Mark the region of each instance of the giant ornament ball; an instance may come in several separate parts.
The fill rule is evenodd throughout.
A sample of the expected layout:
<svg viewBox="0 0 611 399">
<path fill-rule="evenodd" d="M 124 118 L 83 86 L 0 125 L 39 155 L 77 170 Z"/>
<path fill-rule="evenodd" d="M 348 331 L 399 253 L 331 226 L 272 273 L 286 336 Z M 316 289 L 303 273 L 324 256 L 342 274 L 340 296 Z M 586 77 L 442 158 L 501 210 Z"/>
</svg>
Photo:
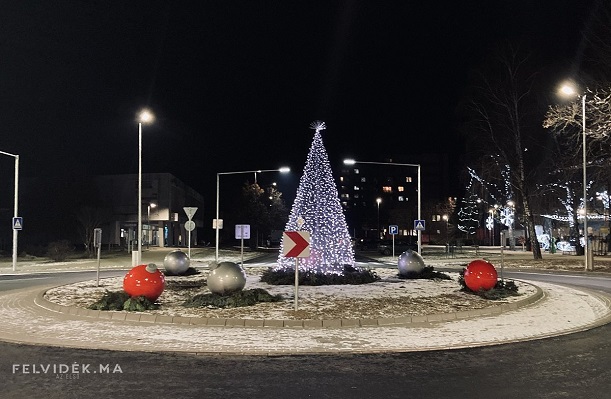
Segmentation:
<svg viewBox="0 0 611 399">
<path fill-rule="evenodd" d="M 398 266 L 399 274 L 403 276 L 407 276 L 415 274 L 419 274 L 424 270 L 425 264 L 423 259 L 420 254 L 411 250 L 407 250 L 400 255 L 398 261 Z"/>
<path fill-rule="evenodd" d="M 467 287 L 471 290 L 476 292 L 482 290 L 490 290 L 496 285 L 498 276 L 495 267 L 490 263 L 484 260 L 473 260 L 468 265 L 464 273 L 464 280 Z"/>
<path fill-rule="evenodd" d="M 234 262 L 221 262 L 211 270 L 208 276 L 207 283 L 208 289 L 213 293 L 222 295 L 231 293 L 242 290 L 246 283 L 246 274 L 242 267 Z"/>
<path fill-rule="evenodd" d="M 168 253 L 165 257 L 163 262 L 165 270 L 169 274 L 177 275 L 184 274 L 188 269 L 190 265 L 190 260 L 187 254 L 180 250 L 175 250 Z"/>
<path fill-rule="evenodd" d="M 163 291 L 165 287 L 165 275 L 158 269 L 156 265 L 151 263 L 147 265 L 139 265 L 132 268 L 125 276 L 123 282 L 123 290 L 131 297 L 143 296 L 153 302 L 156 301 Z"/>
</svg>

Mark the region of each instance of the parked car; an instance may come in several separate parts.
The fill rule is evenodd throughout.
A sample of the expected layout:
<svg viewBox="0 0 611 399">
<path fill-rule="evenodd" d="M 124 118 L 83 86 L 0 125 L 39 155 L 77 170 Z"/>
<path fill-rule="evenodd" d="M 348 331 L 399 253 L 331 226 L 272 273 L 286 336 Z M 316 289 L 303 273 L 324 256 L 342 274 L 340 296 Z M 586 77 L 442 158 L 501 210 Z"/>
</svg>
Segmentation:
<svg viewBox="0 0 611 399">
<path fill-rule="evenodd" d="M 410 240 L 400 239 L 394 239 L 394 254 L 398 255 L 408 250 L 417 250 L 417 244 Z M 378 252 L 386 256 L 393 255 L 393 240 L 386 240 L 381 240 L 378 245 Z"/>
</svg>

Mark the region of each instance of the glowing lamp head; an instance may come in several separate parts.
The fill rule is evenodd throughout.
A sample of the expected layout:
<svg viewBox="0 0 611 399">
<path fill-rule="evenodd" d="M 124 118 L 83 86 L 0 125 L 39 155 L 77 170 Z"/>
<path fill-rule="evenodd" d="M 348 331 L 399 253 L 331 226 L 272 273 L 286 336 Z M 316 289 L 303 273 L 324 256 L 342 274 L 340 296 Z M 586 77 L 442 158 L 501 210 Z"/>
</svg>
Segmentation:
<svg viewBox="0 0 611 399">
<path fill-rule="evenodd" d="M 141 123 L 145 124 L 149 124 L 154 122 L 155 118 L 154 114 L 151 111 L 147 109 L 142 109 L 138 115 L 138 122 Z"/>
</svg>

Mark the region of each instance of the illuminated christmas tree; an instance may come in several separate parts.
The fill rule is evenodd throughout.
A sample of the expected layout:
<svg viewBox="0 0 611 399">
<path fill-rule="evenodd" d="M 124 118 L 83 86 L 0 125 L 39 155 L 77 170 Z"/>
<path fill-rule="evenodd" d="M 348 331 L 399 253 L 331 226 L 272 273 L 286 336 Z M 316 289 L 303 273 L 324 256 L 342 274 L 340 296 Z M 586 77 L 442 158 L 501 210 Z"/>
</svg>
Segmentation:
<svg viewBox="0 0 611 399">
<path fill-rule="evenodd" d="M 326 274 L 342 274 L 346 265 L 354 266 L 354 252 L 333 176 L 321 135 L 321 131 L 326 129 L 325 123 L 321 121 L 314 121 L 310 126 L 315 132 L 306 163 L 289 217 L 285 231 L 309 231 L 311 240 L 310 242 L 311 256 L 299 259 L 299 269 Z M 287 269 L 295 269 L 295 259 L 283 257 L 283 242 L 281 246 L 278 262 L 280 268 Z"/>
</svg>

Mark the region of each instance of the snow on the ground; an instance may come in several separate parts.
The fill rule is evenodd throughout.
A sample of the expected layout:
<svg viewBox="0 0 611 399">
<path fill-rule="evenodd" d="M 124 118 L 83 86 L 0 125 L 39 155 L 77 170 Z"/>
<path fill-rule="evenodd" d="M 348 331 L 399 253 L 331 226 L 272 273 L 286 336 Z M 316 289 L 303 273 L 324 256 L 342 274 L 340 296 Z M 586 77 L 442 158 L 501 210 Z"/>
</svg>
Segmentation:
<svg viewBox="0 0 611 399">
<path fill-rule="evenodd" d="M 459 273 L 447 273 L 453 280 L 397 279 L 397 268 L 375 268 L 375 273 L 381 277 L 380 281 L 368 284 L 352 285 L 298 286 L 298 311 L 294 311 L 294 297 L 295 287 L 291 285 L 271 285 L 260 281 L 261 274 L 266 267 L 246 268 L 247 278 L 245 289 L 263 288 L 273 295 L 281 295 L 284 300 L 280 302 L 262 303 L 246 307 L 221 309 L 215 308 L 188 308 L 181 306 L 189 297 L 210 292 L 205 285 L 208 271 L 192 276 L 166 276 L 166 288 L 158 300 L 162 309 L 149 311 L 151 313 L 177 316 L 264 319 L 324 319 L 347 318 L 386 318 L 443 313 L 482 308 L 518 300 L 535 293 L 536 289 L 532 285 L 518 282 L 520 296 L 516 296 L 494 301 L 484 299 L 478 296 L 461 291 L 457 281 Z M 46 297 L 49 301 L 67 306 L 87 307 L 101 298 L 105 291 L 122 291 L 123 277 L 100 279 L 100 286 L 96 287 L 96 281 L 92 280 L 59 287 L 47 291 Z"/>
</svg>

